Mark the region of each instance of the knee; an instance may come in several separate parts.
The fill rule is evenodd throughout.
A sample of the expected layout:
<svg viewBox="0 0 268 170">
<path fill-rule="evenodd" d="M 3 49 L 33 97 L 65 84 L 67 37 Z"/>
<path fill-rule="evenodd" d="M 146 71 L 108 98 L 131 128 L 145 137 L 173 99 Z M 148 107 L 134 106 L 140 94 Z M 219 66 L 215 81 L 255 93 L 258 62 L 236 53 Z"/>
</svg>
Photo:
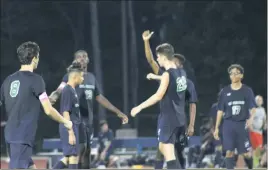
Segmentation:
<svg viewBox="0 0 268 170">
<path fill-rule="evenodd" d="M 251 158 L 252 156 L 251 152 L 246 152 L 248 153 L 244 153 L 243 156 L 246 158 Z"/>
<path fill-rule="evenodd" d="M 69 160 L 69 158 L 68 157 L 64 157 L 61 159 L 61 163 L 62 161 L 66 166 L 68 164 Z"/>
<path fill-rule="evenodd" d="M 70 156 L 69 159 L 69 164 L 77 164 L 78 162 L 78 157 L 76 156 Z"/>
<path fill-rule="evenodd" d="M 232 151 L 226 151 L 225 156 L 227 158 L 233 157 L 234 156 L 234 152 Z"/>
</svg>

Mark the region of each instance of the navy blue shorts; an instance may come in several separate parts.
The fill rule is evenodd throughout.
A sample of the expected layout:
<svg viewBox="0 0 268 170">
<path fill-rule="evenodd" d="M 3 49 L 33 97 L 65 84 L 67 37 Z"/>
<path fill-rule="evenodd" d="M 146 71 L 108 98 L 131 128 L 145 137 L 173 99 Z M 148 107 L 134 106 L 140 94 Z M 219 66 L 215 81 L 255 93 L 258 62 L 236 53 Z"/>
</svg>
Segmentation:
<svg viewBox="0 0 268 170">
<path fill-rule="evenodd" d="M 8 153 L 10 158 L 9 167 L 11 169 L 27 169 L 33 165 L 34 165 L 34 163 L 31 157 L 32 155 L 32 146 L 31 146 L 27 144 L 13 143 L 9 143 L 8 146 Z"/>
<path fill-rule="evenodd" d="M 244 121 L 239 122 L 228 120 L 224 120 L 222 132 L 222 136 L 223 150 L 228 151 L 235 151 L 233 150 L 237 149 L 238 154 L 241 154 L 249 152 L 251 148 L 251 145 L 249 139 L 249 133 L 247 129 L 245 128 L 246 124 L 246 122 Z"/>
<path fill-rule="evenodd" d="M 93 127 L 89 125 L 87 125 L 83 123 L 81 123 L 79 129 L 79 140 L 80 144 L 86 143 L 89 148 L 93 139 Z"/>
<path fill-rule="evenodd" d="M 79 152 L 79 128 L 80 124 L 73 124 L 73 129 L 76 139 L 76 144 L 74 145 L 70 145 L 69 142 L 69 136 L 67 128 L 65 128 L 63 124 L 60 124 L 59 127 L 60 139 L 61 139 L 63 154 L 65 156 L 77 156 Z"/>
<path fill-rule="evenodd" d="M 179 134 L 181 133 L 185 133 L 185 131 L 182 131 L 182 128 L 178 127 L 173 128 L 175 127 L 163 126 L 165 127 L 158 127 L 158 141 L 165 144 L 175 144 L 178 139 Z M 184 127 L 183 128 L 184 130 Z"/>
</svg>

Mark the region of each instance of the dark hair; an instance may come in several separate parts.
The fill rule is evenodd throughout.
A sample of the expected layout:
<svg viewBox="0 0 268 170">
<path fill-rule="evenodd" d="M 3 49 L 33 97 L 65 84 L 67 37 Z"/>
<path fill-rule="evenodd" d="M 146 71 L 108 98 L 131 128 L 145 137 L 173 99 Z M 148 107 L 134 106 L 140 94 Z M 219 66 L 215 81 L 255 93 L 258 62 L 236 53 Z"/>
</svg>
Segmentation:
<svg viewBox="0 0 268 170">
<path fill-rule="evenodd" d="M 23 65 L 27 65 L 31 64 L 33 58 L 38 56 L 38 54 L 40 51 L 40 49 L 37 43 L 29 41 L 30 42 L 25 42 L 20 45 L 17 49 L 17 55 L 21 64 Z"/>
<path fill-rule="evenodd" d="M 83 69 L 80 63 L 75 61 L 67 68 L 67 72 L 69 73 L 74 72 L 83 72 Z"/>
<path fill-rule="evenodd" d="M 183 65 L 184 64 L 186 59 L 185 58 L 182 54 L 174 54 L 174 57 L 178 59 L 181 65 Z"/>
<path fill-rule="evenodd" d="M 169 60 L 173 59 L 174 55 L 174 50 L 173 46 L 167 43 L 163 43 L 165 44 L 162 44 L 156 47 L 156 53 L 158 53 L 167 57 L 168 61 Z"/>
<path fill-rule="evenodd" d="M 107 121 L 105 120 L 101 120 L 99 124 L 101 128 L 104 124 L 107 124 Z"/>
<path fill-rule="evenodd" d="M 229 66 L 228 71 L 228 73 L 230 73 L 232 69 L 236 68 L 237 69 L 239 70 L 241 74 L 244 74 L 244 68 L 239 64 L 231 64 L 233 65 Z"/>
</svg>

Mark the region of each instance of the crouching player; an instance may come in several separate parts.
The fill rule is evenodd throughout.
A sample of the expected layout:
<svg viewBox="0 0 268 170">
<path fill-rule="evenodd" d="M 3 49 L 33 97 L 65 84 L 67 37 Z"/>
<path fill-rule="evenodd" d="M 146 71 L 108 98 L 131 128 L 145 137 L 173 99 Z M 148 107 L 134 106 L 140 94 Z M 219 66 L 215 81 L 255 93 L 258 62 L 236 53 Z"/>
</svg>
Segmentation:
<svg viewBox="0 0 268 170">
<path fill-rule="evenodd" d="M 77 94 L 75 90 L 75 87 L 83 82 L 83 71 L 80 64 L 77 62 L 73 62 L 73 63 L 68 69 L 68 71 L 69 75 L 67 84 L 64 88 L 62 92 L 60 104 L 60 111 L 64 118 L 65 118 L 72 121 L 73 123 L 73 129 L 69 130 L 67 130 L 64 126 L 60 125 L 59 128 L 60 137 L 62 144 L 62 148 L 64 156 L 55 166 L 54 169 L 63 169 L 69 165 L 69 169 L 78 169 L 78 161 L 79 145 L 79 141 L 76 141 L 79 139 L 78 135 L 79 130 L 79 126 L 81 122 L 80 120 L 80 116 L 79 103 Z"/>
</svg>

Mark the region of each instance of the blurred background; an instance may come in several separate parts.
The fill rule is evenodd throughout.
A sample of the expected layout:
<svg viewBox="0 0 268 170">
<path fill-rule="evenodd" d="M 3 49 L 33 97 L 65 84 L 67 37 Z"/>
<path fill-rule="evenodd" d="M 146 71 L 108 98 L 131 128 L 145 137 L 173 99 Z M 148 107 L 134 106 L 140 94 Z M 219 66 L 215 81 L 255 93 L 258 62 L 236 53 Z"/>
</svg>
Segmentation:
<svg viewBox="0 0 268 170">
<path fill-rule="evenodd" d="M 217 95 L 221 87 L 229 83 L 229 77 L 226 70 L 230 64 L 237 63 L 241 64 L 245 70 L 244 83 L 252 87 L 254 93 L 262 95 L 266 104 L 267 84 L 267 54 L 266 50 L 267 26 L 267 1 L 263 0 L 245 1 L 180 1 L 65 1 L 21 1 L 1 0 L 1 73 L 0 84 L 10 74 L 19 69 L 19 64 L 16 54 L 16 48 L 24 41 L 34 41 L 38 43 L 41 49 L 39 66 L 36 72 L 42 75 L 46 83 L 46 89 L 49 94 L 58 87 L 66 70 L 73 60 L 73 55 L 76 50 L 83 49 L 89 53 L 90 59 L 89 71 L 94 73 L 106 97 L 116 106 L 128 115 L 131 108 L 148 98 L 157 90 L 158 83 L 146 80 L 146 74 L 152 71 L 145 57 L 143 40 L 141 35 L 143 31 L 148 29 L 155 32 L 151 40 L 151 46 L 153 53 L 156 46 L 161 43 L 167 42 L 173 45 L 177 53 L 183 54 L 186 58 L 185 68 L 189 77 L 195 84 L 198 94 L 197 115 L 195 129 L 195 135 L 199 135 L 201 119 L 208 114 L 211 105 L 216 101 Z M 134 120 L 130 118 L 129 128 L 138 128 L 138 137 L 156 136 L 156 123 L 159 107 L 156 105 L 145 110 Z M 44 138 L 58 138 L 58 124 L 52 121 L 41 113 L 35 151 L 39 153 Z M 111 113 L 96 105 L 94 121 L 96 134 L 99 128 L 98 119 L 107 119 L 110 127 L 114 131 L 121 128 L 120 120 Z M 1 128 L 1 143 L 3 143 L 3 128 Z M 1 112 L 1 120 L 5 120 L 4 112 Z"/>
</svg>

